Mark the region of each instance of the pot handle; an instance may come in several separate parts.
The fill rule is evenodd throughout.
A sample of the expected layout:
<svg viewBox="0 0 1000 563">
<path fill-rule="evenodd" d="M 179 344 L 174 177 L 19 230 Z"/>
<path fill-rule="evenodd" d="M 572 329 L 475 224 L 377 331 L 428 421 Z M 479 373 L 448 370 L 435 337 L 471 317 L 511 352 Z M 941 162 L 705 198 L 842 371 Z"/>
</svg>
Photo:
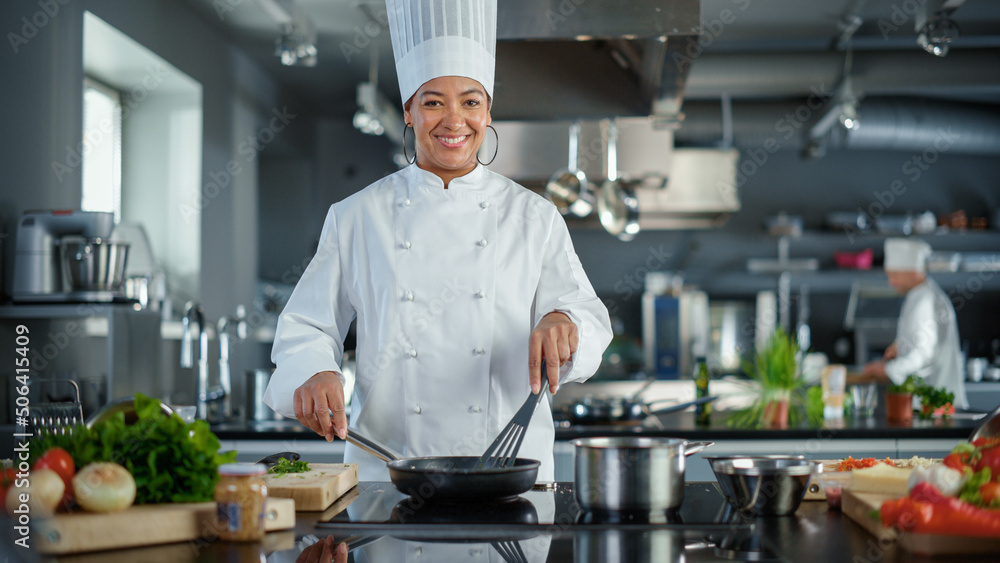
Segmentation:
<svg viewBox="0 0 1000 563">
<path fill-rule="evenodd" d="M 346 441 L 387 462 L 402 459 L 402 455 L 388 447 L 373 439 L 360 433 L 356 428 L 348 426 L 347 431 Z"/>
<path fill-rule="evenodd" d="M 698 441 L 694 442 L 689 442 L 685 444 L 685 451 L 684 453 L 685 457 L 698 453 L 714 445 L 715 443 L 711 441 Z"/>
</svg>

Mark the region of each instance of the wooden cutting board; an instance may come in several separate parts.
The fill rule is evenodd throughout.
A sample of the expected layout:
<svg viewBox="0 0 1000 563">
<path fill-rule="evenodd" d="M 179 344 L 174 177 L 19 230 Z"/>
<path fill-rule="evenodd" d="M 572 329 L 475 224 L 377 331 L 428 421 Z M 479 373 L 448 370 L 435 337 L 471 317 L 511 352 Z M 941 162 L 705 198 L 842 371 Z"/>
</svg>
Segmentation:
<svg viewBox="0 0 1000 563">
<path fill-rule="evenodd" d="M 942 555 L 1000 553 L 1000 538 L 988 538 L 900 532 L 891 528 L 883 528 L 879 520 L 871 517 L 872 511 L 877 511 L 884 500 L 891 500 L 892 496 L 873 493 L 857 493 L 844 489 L 842 500 L 842 513 L 876 536 L 881 546 L 885 542 L 898 543 L 902 548 L 915 554 L 931 556 Z"/>
<path fill-rule="evenodd" d="M 299 511 L 323 511 L 358 483 L 358 470 L 356 464 L 333 464 L 309 463 L 310 470 L 302 473 L 293 473 L 280 476 L 268 475 L 266 479 L 269 497 L 291 498 L 295 500 L 295 509 Z"/>
<path fill-rule="evenodd" d="M 33 522 L 38 524 L 38 531 L 32 535 L 31 540 L 38 552 L 45 554 L 66 554 L 181 542 L 212 542 L 216 535 L 216 502 L 199 503 L 173 503 L 132 506 L 121 512 L 102 514 L 82 512 L 60 514 Z M 268 498 L 267 503 L 267 515 L 265 519 L 265 530 L 271 531 L 295 528 L 295 506 L 293 500 L 284 498 Z"/>
</svg>

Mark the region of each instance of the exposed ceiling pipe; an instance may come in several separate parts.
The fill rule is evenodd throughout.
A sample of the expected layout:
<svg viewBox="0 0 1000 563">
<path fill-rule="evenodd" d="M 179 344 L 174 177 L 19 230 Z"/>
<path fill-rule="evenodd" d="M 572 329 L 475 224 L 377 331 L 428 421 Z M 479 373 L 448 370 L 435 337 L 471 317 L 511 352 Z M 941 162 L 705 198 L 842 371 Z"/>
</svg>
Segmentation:
<svg viewBox="0 0 1000 563">
<path fill-rule="evenodd" d="M 862 102 L 860 124 L 856 129 L 850 131 L 846 138 L 846 147 L 853 149 L 922 150 L 933 148 L 967 154 L 1000 154 L 1000 108 L 996 107 L 914 99 L 867 99 Z"/>
<path fill-rule="evenodd" d="M 1000 154 L 1000 107 L 982 104 L 971 104 L 903 98 L 865 98 L 860 105 L 860 124 L 839 144 L 832 144 L 831 148 L 899 150 L 921 151 L 945 142 L 950 152 L 966 154 Z M 802 150 L 801 131 L 821 115 L 825 106 L 821 98 L 811 105 L 809 101 L 791 102 L 733 102 L 733 141 L 740 148 L 770 146 L 774 150 Z M 688 102 L 684 104 L 685 121 L 675 133 L 675 142 L 680 146 L 715 146 L 724 135 L 718 102 Z"/>
<path fill-rule="evenodd" d="M 752 98 L 803 98 L 811 95 L 832 93 L 843 73 L 844 53 L 834 51 L 810 53 L 733 53 L 702 55 L 692 65 L 684 91 L 685 100 L 717 100 L 726 91 L 736 100 Z M 928 57 L 923 51 L 882 51 L 854 52 L 852 76 L 855 89 L 863 96 L 923 93 L 929 95 L 956 87 L 981 89 L 983 96 L 993 93 L 1000 99 L 1000 64 L 1000 48 L 953 50 L 947 58 Z"/>
</svg>

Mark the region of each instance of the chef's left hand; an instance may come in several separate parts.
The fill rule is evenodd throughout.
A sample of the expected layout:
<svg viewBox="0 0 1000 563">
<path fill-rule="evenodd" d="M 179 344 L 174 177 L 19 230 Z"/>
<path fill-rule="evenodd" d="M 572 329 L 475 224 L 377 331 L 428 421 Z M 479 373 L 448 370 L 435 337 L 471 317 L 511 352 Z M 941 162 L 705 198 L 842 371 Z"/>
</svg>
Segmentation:
<svg viewBox="0 0 1000 563">
<path fill-rule="evenodd" d="M 560 366 L 570 360 L 577 349 L 578 341 L 578 331 L 576 326 L 566 314 L 559 312 L 553 312 L 544 316 L 529 337 L 529 375 L 532 392 L 537 393 L 540 388 L 542 377 L 542 360 L 545 359 L 545 369 L 550 391 L 554 394 L 558 386 Z"/>
<path fill-rule="evenodd" d="M 348 550 L 346 542 L 337 544 L 333 536 L 329 536 L 303 550 L 297 558 L 295 563 L 346 563 L 348 558 Z"/>
<path fill-rule="evenodd" d="M 874 361 L 865 365 L 863 372 L 863 375 L 868 378 L 875 381 L 880 382 L 888 381 L 888 377 L 885 371 L 885 361 Z"/>
</svg>

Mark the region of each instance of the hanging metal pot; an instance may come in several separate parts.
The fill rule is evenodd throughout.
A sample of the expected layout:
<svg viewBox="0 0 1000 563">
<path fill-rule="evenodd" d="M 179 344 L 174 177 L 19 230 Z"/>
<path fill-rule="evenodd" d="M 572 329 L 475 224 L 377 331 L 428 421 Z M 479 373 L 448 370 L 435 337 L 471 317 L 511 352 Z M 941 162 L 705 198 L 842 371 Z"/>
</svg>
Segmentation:
<svg viewBox="0 0 1000 563">
<path fill-rule="evenodd" d="M 595 198 L 589 189 L 589 184 L 585 173 L 578 168 L 578 145 L 581 127 L 580 121 L 576 121 L 569 126 L 569 139 L 568 164 L 566 168 L 556 171 L 550 178 L 546 186 L 546 195 L 563 215 L 571 215 L 584 218 L 592 212 Z"/>
<path fill-rule="evenodd" d="M 606 180 L 599 191 L 597 199 L 597 209 L 600 222 L 609 233 L 623 241 L 631 241 L 640 232 L 638 200 L 635 195 L 635 182 L 618 179 L 617 162 L 617 151 L 618 127 L 615 121 L 606 121 L 607 137 Z"/>
</svg>

